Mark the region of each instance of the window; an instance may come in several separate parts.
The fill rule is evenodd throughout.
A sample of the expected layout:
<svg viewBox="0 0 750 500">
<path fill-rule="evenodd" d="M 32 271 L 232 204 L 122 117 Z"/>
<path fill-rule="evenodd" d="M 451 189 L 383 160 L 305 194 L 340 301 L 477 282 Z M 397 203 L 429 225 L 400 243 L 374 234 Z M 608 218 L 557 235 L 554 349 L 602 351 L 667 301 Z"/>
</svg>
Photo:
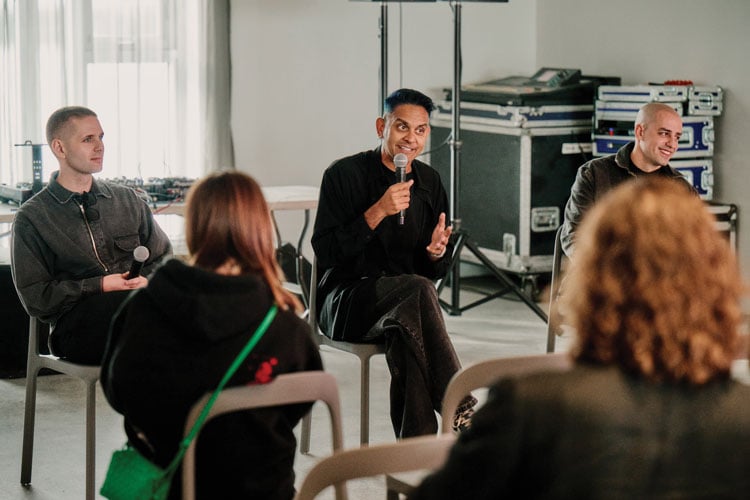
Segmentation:
<svg viewBox="0 0 750 500">
<path fill-rule="evenodd" d="M 31 148 L 15 146 L 26 141 L 45 144 L 44 127 L 50 113 L 61 106 L 77 104 L 90 107 L 98 114 L 104 130 L 106 153 L 102 178 L 142 179 L 176 177 L 196 178 L 218 166 L 232 166 L 231 139 L 227 109 L 229 97 L 228 0 L 78 0 L 71 2 L 56 0 L 5 0 L 0 10 L 0 182 L 10 186 L 31 181 Z M 43 149 L 44 182 L 57 167 L 57 162 L 45 145 Z M 218 89 L 209 101 L 206 88 Z M 212 63 L 212 72 L 206 70 L 209 59 Z"/>
</svg>

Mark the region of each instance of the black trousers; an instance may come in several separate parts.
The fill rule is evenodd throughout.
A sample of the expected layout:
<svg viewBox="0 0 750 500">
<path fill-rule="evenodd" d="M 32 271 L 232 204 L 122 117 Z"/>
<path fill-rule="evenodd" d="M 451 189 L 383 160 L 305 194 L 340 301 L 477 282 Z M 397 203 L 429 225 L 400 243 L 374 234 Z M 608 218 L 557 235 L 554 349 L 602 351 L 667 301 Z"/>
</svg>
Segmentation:
<svg viewBox="0 0 750 500">
<path fill-rule="evenodd" d="M 438 427 L 435 412 L 439 412 L 447 385 L 454 373 L 460 369 L 460 364 L 446 329 L 435 286 L 429 279 L 416 275 L 401 275 L 390 277 L 368 278 L 337 288 L 325 298 L 320 314 L 320 328 L 331 338 L 353 342 L 384 342 L 386 346 L 386 358 L 391 375 L 390 398 L 390 410 L 392 423 L 396 436 L 401 438 L 436 433 Z"/>
<path fill-rule="evenodd" d="M 116 311 L 132 291 L 131 290 L 108 292 L 90 296 L 82 300 L 72 309 L 59 318 L 51 332 L 49 339 L 49 347 L 51 352 L 57 356 L 75 363 L 90 365 L 97 365 L 101 364 L 108 338 L 110 323 Z"/>
</svg>

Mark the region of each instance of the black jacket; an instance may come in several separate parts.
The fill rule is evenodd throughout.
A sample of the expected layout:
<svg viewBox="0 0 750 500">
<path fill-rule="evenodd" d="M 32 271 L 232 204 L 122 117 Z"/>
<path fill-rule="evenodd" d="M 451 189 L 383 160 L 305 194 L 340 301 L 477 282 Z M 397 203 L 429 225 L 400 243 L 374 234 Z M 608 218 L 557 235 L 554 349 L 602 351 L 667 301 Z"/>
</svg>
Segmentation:
<svg viewBox="0 0 750 500">
<path fill-rule="evenodd" d="M 630 142 L 619 149 L 616 154 L 591 160 L 579 167 L 574 183 L 571 189 L 571 194 L 565 208 L 563 229 L 561 235 L 561 244 L 566 255 L 571 256 L 574 250 L 574 234 L 584 215 L 595 202 L 615 187 L 624 182 L 636 178 L 637 167 L 633 165 L 630 156 L 634 147 L 634 142 Z M 643 175 L 660 175 L 684 180 L 684 175 L 667 164 L 652 174 Z M 691 186 L 685 181 L 686 188 Z"/>
<path fill-rule="evenodd" d="M 461 433 L 443 469 L 425 480 L 410 500 L 581 499 L 746 499 L 750 488 L 750 388 L 735 381 L 713 383 L 697 388 L 665 384 L 653 384 L 627 375 L 617 368 L 579 365 L 568 372 L 539 374 L 502 380 L 491 388 L 487 403 L 474 416 L 470 429 Z"/>
<path fill-rule="evenodd" d="M 249 340 L 272 303 L 272 294 L 265 282 L 256 276 L 224 276 L 191 267 L 172 259 L 155 272 L 147 288 L 137 291 L 124 306 L 113 322 L 110 340 L 102 367 L 101 383 L 109 403 L 125 417 L 125 429 L 130 442 L 159 465 L 166 466 L 175 456 L 189 409 L 201 396 L 214 389 L 236 356 Z M 205 425 L 198 439 L 196 484 L 199 498 L 240 498 L 290 499 L 295 491 L 293 465 L 296 443 L 292 430 L 311 405 L 305 404 L 275 409 L 262 409 L 221 416 Z M 308 324 L 289 311 L 279 311 L 266 333 L 227 385 L 232 386 L 266 382 L 278 374 L 322 368 L 319 352 L 311 337 Z M 174 480 L 170 498 L 180 498 L 180 472 Z"/>
<path fill-rule="evenodd" d="M 319 297 L 324 297 L 336 286 L 366 277 L 376 277 L 384 275 L 418 274 L 433 280 L 443 277 L 450 263 L 452 245 L 447 246 L 446 257 L 436 262 L 430 260 L 426 250 L 441 212 L 446 212 L 446 221 L 450 220 L 447 203 L 447 196 L 438 173 L 427 165 L 416 160 L 412 162 L 412 171 L 407 179 L 414 179 L 409 207 L 405 212 L 405 223 L 400 227 L 396 216 L 386 218 L 374 230 L 370 229 L 364 218 L 365 211 L 379 200 L 388 188 L 397 181 L 395 173 L 382 164 L 380 148 L 337 160 L 325 171 L 321 185 L 319 202 L 312 241 L 320 270 Z"/>
</svg>

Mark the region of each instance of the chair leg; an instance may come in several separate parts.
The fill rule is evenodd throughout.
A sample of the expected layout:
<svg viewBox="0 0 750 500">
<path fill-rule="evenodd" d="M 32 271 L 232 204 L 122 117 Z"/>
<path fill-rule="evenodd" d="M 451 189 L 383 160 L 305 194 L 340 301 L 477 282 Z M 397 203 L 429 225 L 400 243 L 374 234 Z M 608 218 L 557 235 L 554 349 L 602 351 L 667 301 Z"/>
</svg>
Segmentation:
<svg viewBox="0 0 750 500">
<path fill-rule="evenodd" d="M 386 500 L 400 500 L 401 498 L 400 494 L 398 492 L 388 489 L 387 492 L 386 496 Z"/>
<path fill-rule="evenodd" d="M 21 477 L 20 481 L 23 486 L 29 486 L 31 483 L 33 452 L 35 419 L 37 384 L 37 380 L 39 369 L 38 367 L 30 366 L 27 370 L 25 405 L 23 435 L 22 450 L 21 473 Z"/>
<path fill-rule="evenodd" d="M 311 427 L 312 409 L 302 418 L 302 423 L 300 439 L 300 452 L 304 454 L 308 454 L 310 450 Z"/>
<path fill-rule="evenodd" d="M 95 496 L 95 448 L 96 426 L 95 413 L 96 415 L 96 380 L 86 381 L 86 389 L 87 393 L 86 398 L 86 500 L 94 500 Z"/>
<path fill-rule="evenodd" d="M 556 338 L 557 334 L 554 327 L 552 325 L 552 321 L 551 316 L 549 320 L 550 322 L 547 330 L 547 346 L 546 353 L 555 353 L 555 346 Z"/>
<path fill-rule="evenodd" d="M 361 360 L 361 370 L 360 413 L 360 442 L 362 446 L 367 446 L 369 442 L 369 394 L 370 372 L 370 358 L 369 356 Z"/>
</svg>

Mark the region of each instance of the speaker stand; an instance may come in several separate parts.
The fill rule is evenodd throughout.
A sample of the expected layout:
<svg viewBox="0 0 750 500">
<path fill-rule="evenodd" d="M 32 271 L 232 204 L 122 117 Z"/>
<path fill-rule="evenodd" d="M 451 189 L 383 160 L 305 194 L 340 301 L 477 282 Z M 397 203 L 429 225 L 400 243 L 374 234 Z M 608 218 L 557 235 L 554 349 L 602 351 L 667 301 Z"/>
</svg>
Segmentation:
<svg viewBox="0 0 750 500">
<path fill-rule="evenodd" d="M 461 219 L 459 215 L 459 182 L 461 142 L 460 137 L 461 50 L 461 0 L 452 3 L 454 26 L 454 56 L 452 102 L 451 177 L 450 181 L 451 194 L 450 200 L 451 205 L 452 223 L 454 229 L 455 245 L 447 275 L 450 279 L 451 287 L 451 303 L 446 302 L 440 299 L 441 306 L 451 315 L 459 315 L 464 311 L 510 292 L 514 293 L 540 317 L 546 323 L 548 319 L 546 313 L 480 250 L 479 246 L 471 239 L 467 231 L 461 229 Z M 472 252 L 486 269 L 503 285 L 502 289 L 463 307 L 460 306 L 460 260 L 461 252 L 465 248 Z M 438 287 L 438 297 L 446 283 L 446 279 L 442 279 Z"/>
<path fill-rule="evenodd" d="M 465 311 L 494 299 L 499 298 L 509 293 L 513 293 L 519 298 L 546 323 L 548 319 L 547 314 L 511 279 L 487 257 L 464 230 L 460 230 L 455 233 L 455 244 L 452 256 L 452 261 L 446 273 L 450 277 L 451 293 L 451 303 L 439 298 L 441 306 L 451 315 L 460 315 Z M 481 263 L 503 286 L 499 291 L 489 294 L 482 298 L 463 306 L 460 305 L 460 254 L 465 248 L 472 252 Z M 437 289 L 439 297 L 448 279 L 442 279 Z"/>
</svg>

